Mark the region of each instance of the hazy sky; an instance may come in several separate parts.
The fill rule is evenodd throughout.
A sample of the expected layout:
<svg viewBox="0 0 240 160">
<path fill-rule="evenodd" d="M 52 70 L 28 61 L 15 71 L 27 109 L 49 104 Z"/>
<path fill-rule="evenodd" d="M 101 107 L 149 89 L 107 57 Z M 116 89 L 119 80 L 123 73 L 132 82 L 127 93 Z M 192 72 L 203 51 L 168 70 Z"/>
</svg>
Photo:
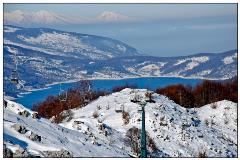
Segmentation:
<svg viewBox="0 0 240 160">
<path fill-rule="evenodd" d="M 30 11 L 49 10 L 61 14 L 75 15 L 91 17 L 91 16 L 95 16 L 106 10 L 109 11 L 118 12 L 129 16 L 152 17 L 162 17 L 167 18 L 166 16 L 174 17 L 177 18 L 182 16 L 186 17 L 196 17 L 222 15 L 231 15 L 236 14 L 236 9 L 237 9 L 235 4 L 8 4 L 4 6 L 5 11 L 23 10 Z"/>
<path fill-rule="evenodd" d="M 237 47 L 237 4 L 4 4 L 4 19 L 6 20 L 10 19 L 9 24 L 14 21 L 19 21 L 17 24 L 13 23 L 15 25 L 19 25 L 24 27 L 49 26 L 52 28 L 83 33 L 94 34 L 114 38 L 122 41 L 134 47 L 143 53 L 159 56 L 175 56 L 206 52 L 220 52 L 238 48 Z M 28 26 L 26 22 L 30 21 L 35 18 L 27 19 L 23 22 L 18 20 L 22 18 L 22 12 L 15 12 L 17 9 L 27 13 L 28 16 L 36 13 L 42 10 L 48 11 L 57 15 L 61 15 L 68 22 L 60 25 L 52 24 L 48 20 L 48 24 L 32 21 Z M 101 15 L 105 11 L 109 11 L 115 13 L 119 18 L 112 20 L 112 16 L 106 17 L 109 19 L 100 20 L 96 18 Z M 41 17 L 36 19 L 40 21 L 46 21 Z M 75 23 L 69 22 L 77 20 Z"/>
</svg>

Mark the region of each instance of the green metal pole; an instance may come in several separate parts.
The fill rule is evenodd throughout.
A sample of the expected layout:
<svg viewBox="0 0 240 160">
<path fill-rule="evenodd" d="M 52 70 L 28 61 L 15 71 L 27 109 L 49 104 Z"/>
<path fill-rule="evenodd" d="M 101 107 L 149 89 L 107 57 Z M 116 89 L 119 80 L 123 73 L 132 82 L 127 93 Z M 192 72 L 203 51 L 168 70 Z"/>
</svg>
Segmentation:
<svg viewBox="0 0 240 160">
<path fill-rule="evenodd" d="M 147 153 L 146 142 L 146 138 L 145 123 L 145 110 L 144 108 L 146 104 L 145 102 L 141 107 L 142 107 L 142 123 L 141 138 L 141 158 L 147 158 Z"/>
</svg>

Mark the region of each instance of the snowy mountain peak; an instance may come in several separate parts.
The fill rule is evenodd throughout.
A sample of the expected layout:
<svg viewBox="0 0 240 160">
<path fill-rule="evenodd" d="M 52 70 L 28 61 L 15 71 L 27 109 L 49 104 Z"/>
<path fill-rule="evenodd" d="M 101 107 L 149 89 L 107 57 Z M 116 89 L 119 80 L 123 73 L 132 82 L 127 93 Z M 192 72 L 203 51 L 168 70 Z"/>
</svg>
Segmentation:
<svg viewBox="0 0 240 160">
<path fill-rule="evenodd" d="M 5 12 L 4 15 L 4 24 L 8 24 L 19 25 L 25 24 L 25 26 L 29 26 L 33 24 L 37 25 L 38 24 L 53 24 L 62 23 L 64 18 L 52 12 L 46 10 L 42 10 L 35 12 L 31 12 L 19 10 L 14 10 L 16 11 L 9 12 Z"/>
<path fill-rule="evenodd" d="M 132 19 L 132 18 L 129 17 L 121 14 L 110 11 L 105 11 L 101 13 L 97 18 L 98 20 L 105 21 L 128 21 Z"/>
<path fill-rule="evenodd" d="M 137 18 L 133 17 L 131 17 L 118 13 L 110 11 L 105 11 L 103 12 L 99 15 L 95 17 L 89 18 L 91 17 L 81 17 L 77 15 L 63 15 L 60 13 L 50 11 L 46 10 L 33 11 L 19 10 L 15 10 L 11 11 L 8 11 L 4 12 L 4 25 L 17 25 L 25 27 L 46 27 L 53 26 L 61 24 L 61 25 L 65 25 L 74 24 L 72 25 L 79 24 L 77 25 L 84 24 L 90 24 L 106 22 L 106 23 L 111 22 L 129 22 L 133 20 L 137 20 Z"/>
<path fill-rule="evenodd" d="M 58 15 L 55 14 L 55 13 L 44 10 L 43 10 L 36 12 L 36 16 L 39 20 L 43 19 L 46 21 L 44 22 L 51 23 L 55 23 L 59 22 L 58 19 L 59 18 Z"/>
</svg>

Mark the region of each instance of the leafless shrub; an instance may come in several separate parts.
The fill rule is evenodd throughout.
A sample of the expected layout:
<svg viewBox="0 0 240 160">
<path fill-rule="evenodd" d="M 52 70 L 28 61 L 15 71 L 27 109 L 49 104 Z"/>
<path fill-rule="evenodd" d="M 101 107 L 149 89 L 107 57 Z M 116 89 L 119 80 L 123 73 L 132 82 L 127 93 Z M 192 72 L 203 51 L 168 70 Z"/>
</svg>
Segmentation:
<svg viewBox="0 0 240 160">
<path fill-rule="evenodd" d="M 101 106 L 99 104 L 97 107 L 98 110 L 101 110 Z"/>
<path fill-rule="evenodd" d="M 165 117 L 165 116 L 161 117 L 160 116 L 160 121 L 164 121 Z"/>
<path fill-rule="evenodd" d="M 99 115 L 98 111 L 94 111 L 92 115 L 94 118 L 97 118 Z"/>
<path fill-rule="evenodd" d="M 206 151 L 200 151 L 198 154 L 198 158 L 207 158 L 207 156 Z"/>
<path fill-rule="evenodd" d="M 152 152 L 157 150 L 156 144 L 155 143 L 151 137 L 149 137 L 148 141 L 148 145 Z"/>
<path fill-rule="evenodd" d="M 125 125 L 127 125 L 129 123 L 130 119 L 129 113 L 125 111 L 122 112 L 122 117 Z"/>
<path fill-rule="evenodd" d="M 53 119 L 53 122 L 59 124 L 57 123 L 61 123 L 67 116 L 60 113 L 61 114 L 57 114 Z"/>
<path fill-rule="evenodd" d="M 98 128 L 99 130 L 103 131 L 104 129 L 104 128 L 103 124 L 100 124 Z"/>
<path fill-rule="evenodd" d="M 208 119 L 204 119 L 206 120 L 204 121 L 206 126 L 209 126 L 209 122 Z"/>
<path fill-rule="evenodd" d="M 109 110 L 110 108 L 109 104 L 106 106 L 106 110 Z"/>
<path fill-rule="evenodd" d="M 212 109 L 216 109 L 217 108 L 217 104 L 216 103 L 212 103 L 211 106 Z"/>
<path fill-rule="evenodd" d="M 226 125 L 230 122 L 229 121 L 226 117 L 224 120 L 224 124 Z"/>
</svg>

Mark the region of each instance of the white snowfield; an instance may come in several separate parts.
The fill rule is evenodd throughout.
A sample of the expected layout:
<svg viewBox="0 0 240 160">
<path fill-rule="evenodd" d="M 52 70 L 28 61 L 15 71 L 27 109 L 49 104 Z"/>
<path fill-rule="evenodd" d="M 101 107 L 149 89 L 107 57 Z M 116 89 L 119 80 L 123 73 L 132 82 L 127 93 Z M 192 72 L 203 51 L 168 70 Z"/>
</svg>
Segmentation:
<svg viewBox="0 0 240 160">
<path fill-rule="evenodd" d="M 58 49 L 64 52 L 71 52 L 78 51 L 84 49 L 89 49 L 89 47 L 85 44 L 82 43 L 80 39 L 71 35 L 67 33 L 55 33 L 57 32 L 49 33 L 43 33 L 37 37 L 25 37 L 21 35 L 18 35 L 17 37 L 22 40 L 32 44 L 40 44 L 44 46 L 48 47 L 52 49 Z"/>
<path fill-rule="evenodd" d="M 25 36 L 20 34 L 16 35 L 17 38 L 22 41 L 27 43 L 22 43 L 14 42 L 6 38 L 4 38 L 4 44 L 10 44 L 25 48 L 34 50 L 46 53 L 46 54 L 71 57 L 78 58 L 82 55 L 90 58 L 94 60 L 98 60 L 108 58 L 112 58 L 115 56 L 113 52 L 101 50 L 102 49 L 98 49 L 94 46 L 82 41 L 82 38 L 69 34 L 71 33 L 63 32 L 59 33 L 54 31 L 52 32 L 45 32 L 42 30 L 40 30 L 41 33 L 37 36 L 36 37 L 32 36 Z M 124 45 L 120 44 L 115 44 L 111 42 L 106 41 L 105 43 L 111 48 L 115 48 L 116 49 L 124 54 L 126 53 L 127 49 Z M 4 32 L 14 32 L 20 29 L 14 28 L 6 26 L 4 29 Z M 72 56 L 71 53 L 75 53 Z M 86 36 L 81 36 L 84 37 L 88 37 Z M 79 55 L 75 54 L 78 53 Z"/>
<path fill-rule="evenodd" d="M 127 89 L 114 93 L 110 95 L 101 97 L 84 107 L 79 109 L 71 109 L 71 118 L 67 118 L 59 125 L 53 123 L 43 118 L 37 120 L 30 118 L 25 118 L 16 114 L 19 108 L 26 109 L 21 105 L 8 101 L 8 106 L 4 110 L 4 135 L 8 135 L 16 138 L 20 141 L 26 143 L 28 150 L 33 150 L 41 155 L 40 153 L 45 150 L 59 150 L 63 148 L 71 152 L 76 157 L 102 157 L 106 156 L 121 157 L 132 155 L 136 155 L 132 150 L 125 142 L 125 137 L 127 130 L 133 127 L 141 128 L 141 115 L 138 111 L 139 105 L 130 101 L 136 95 L 145 100 L 145 93 L 148 91 L 144 89 Z M 155 143 L 158 150 L 153 154 L 149 151 L 148 156 L 167 157 L 197 157 L 200 152 L 205 152 L 207 157 L 237 157 L 237 104 L 226 100 L 221 101 L 198 108 L 186 109 L 164 96 L 154 93 L 153 98 L 157 103 L 149 103 L 145 106 L 146 116 L 146 131 Z M 34 142 L 30 140 L 24 135 L 17 132 L 10 126 L 16 123 L 25 125 L 27 129 L 37 133 L 44 138 L 41 142 Z M 122 113 L 118 111 L 123 109 L 129 114 L 130 119 L 128 124 L 124 124 Z M 106 129 L 103 131 L 98 127 L 103 123 Z M 97 116 L 94 119 L 94 111 Z M 103 134 L 107 131 L 107 135 Z"/>
<path fill-rule="evenodd" d="M 93 145 L 91 140 L 88 135 L 85 135 L 84 133 L 68 129 L 59 125 L 52 123 L 48 120 L 43 118 L 39 119 L 34 119 L 30 116 L 25 118 L 17 113 L 27 109 L 32 115 L 34 113 L 21 105 L 11 101 L 7 100 L 8 104 L 6 108 L 4 108 L 4 141 L 7 147 L 15 153 L 17 146 L 12 144 L 17 144 L 26 149 L 30 154 L 43 157 L 44 156 L 43 151 L 59 151 L 62 149 L 67 150 L 75 157 L 126 157 L 128 156 L 127 152 L 117 147 L 110 147 L 106 142 L 100 139 L 96 138 L 97 144 Z M 15 124 L 19 124 L 25 126 L 28 132 L 24 134 L 19 133 L 11 126 Z M 36 142 L 29 139 L 29 131 L 33 132 L 41 136 L 41 142 Z"/>
</svg>

